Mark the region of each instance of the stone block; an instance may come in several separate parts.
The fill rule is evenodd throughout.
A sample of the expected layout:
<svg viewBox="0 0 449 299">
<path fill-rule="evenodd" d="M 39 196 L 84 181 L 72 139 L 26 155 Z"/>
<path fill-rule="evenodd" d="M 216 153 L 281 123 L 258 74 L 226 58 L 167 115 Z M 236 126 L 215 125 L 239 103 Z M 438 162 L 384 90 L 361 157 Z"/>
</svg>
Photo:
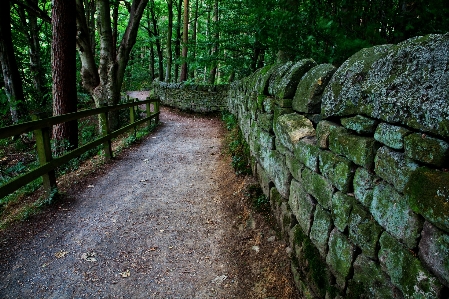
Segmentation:
<svg viewBox="0 0 449 299">
<path fill-rule="evenodd" d="M 263 130 L 267 132 L 272 133 L 273 131 L 273 120 L 274 116 L 273 114 L 263 113 L 259 113 L 258 115 L 257 122 L 259 127 Z"/>
<path fill-rule="evenodd" d="M 335 153 L 344 156 L 356 164 L 365 168 L 370 169 L 372 168 L 376 151 L 378 147 L 377 143 L 374 138 L 357 136 L 357 135 L 347 133 L 343 133 L 339 130 L 332 130 L 329 135 L 329 149 Z"/>
<path fill-rule="evenodd" d="M 367 256 L 373 259 L 377 258 L 376 246 L 380 236 L 383 231 L 382 229 L 371 216 L 371 215 L 362 208 L 359 204 L 355 204 L 351 212 L 349 223 L 349 239 L 355 244 L 361 248 L 363 253 Z"/>
<path fill-rule="evenodd" d="M 310 69 L 301 79 L 299 83 L 292 103 L 293 109 L 299 112 L 308 113 L 320 113 L 321 107 L 321 99 L 324 89 L 328 83 L 336 69 L 335 67 L 330 64 L 321 64 Z"/>
<path fill-rule="evenodd" d="M 354 198 L 341 192 L 336 192 L 332 198 L 332 215 L 334 224 L 340 232 L 344 232 L 349 223 L 349 220 L 353 205 L 355 204 Z"/>
<path fill-rule="evenodd" d="M 280 98 L 279 98 L 275 100 L 275 103 L 279 106 L 283 108 L 292 108 L 292 99 Z"/>
<path fill-rule="evenodd" d="M 312 242 L 318 249 L 322 257 L 325 258 L 327 253 L 329 235 L 332 229 L 332 219 L 330 213 L 325 210 L 319 205 L 317 205 L 315 210 L 313 222 L 310 232 L 310 238 Z"/>
<path fill-rule="evenodd" d="M 288 202 L 284 201 L 283 201 L 280 206 L 280 210 L 278 222 L 281 229 L 282 236 L 286 239 L 288 238 L 288 235 L 290 231 L 297 222 L 296 223 L 296 218 L 293 214 L 289 206 Z"/>
<path fill-rule="evenodd" d="M 357 255 L 357 257 L 353 265 L 354 271 L 354 276 L 349 282 L 347 292 L 348 298 L 356 298 L 369 299 L 374 298 L 391 299 L 402 298 L 402 294 L 391 282 L 387 274 L 383 272 L 379 264 L 376 263 L 363 254 Z"/>
<path fill-rule="evenodd" d="M 410 158 L 418 161 L 438 167 L 449 167 L 449 144 L 445 141 L 435 138 L 427 136 L 423 134 L 414 133 L 409 135 L 404 138 L 405 155 Z"/>
<path fill-rule="evenodd" d="M 293 153 L 286 147 L 282 144 L 279 138 L 276 138 L 275 141 L 275 150 L 276 150 L 281 154 L 285 156 L 289 155 L 293 155 Z"/>
<path fill-rule="evenodd" d="M 275 103 L 275 99 L 271 97 L 265 97 L 263 101 L 263 108 L 266 113 L 273 114 L 275 109 L 276 104 Z"/>
<path fill-rule="evenodd" d="M 347 193 L 352 187 L 352 182 L 355 170 L 355 166 L 352 162 L 345 158 L 337 155 L 329 151 L 321 151 L 319 157 L 320 155 L 319 164 L 319 168 L 322 175 L 332 182 L 335 187 L 342 192 Z"/>
<path fill-rule="evenodd" d="M 317 64 L 311 59 L 303 59 L 296 63 L 288 62 L 282 66 L 274 73 L 270 79 L 268 90 L 269 94 L 274 96 L 279 99 L 287 98 L 291 99 L 295 95 L 296 89 L 300 80 L 306 72 Z"/>
<path fill-rule="evenodd" d="M 280 194 L 285 198 L 289 198 L 289 190 L 291 178 L 291 175 L 288 169 L 285 161 L 285 157 L 277 151 L 273 150 L 264 153 L 261 157 L 260 162 L 266 171 L 271 180 L 275 185 Z"/>
<path fill-rule="evenodd" d="M 310 194 L 320 203 L 322 207 L 329 210 L 331 208 L 332 198 L 335 189 L 329 181 L 325 178 L 317 173 L 313 172 L 307 168 L 305 168 L 302 173 L 302 182 L 305 190 Z"/>
<path fill-rule="evenodd" d="M 380 238 L 380 244 L 379 259 L 384 270 L 390 277 L 392 283 L 401 290 L 405 298 L 439 298 L 442 286 L 438 281 L 436 277 L 429 273 L 422 265 L 418 258 L 414 257 L 410 251 L 405 248 L 396 240 L 385 231 Z"/>
<path fill-rule="evenodd" d="M 316 129 L 317 144 L 320 148 L 324 149 L 328 149 L 329 145 L 329 139 L 330 133 L 336 131 L 337 135 L 339 133 L 347 133 L 346 129 L 339 125 L 335 123 L 328 121 L 324 120 L 320 122 L 319 122 Z"/>
<path fill-rule="evenodd" d="M 370 208 L 373 197 L 373 191 L 376 184 L 380 179 L 376 176 L 367 170 L 363 168 L 358 168 L 355 172 L 353 183 L 354 189 L 354 195 L 357 200 L 364 206 Z"/>
<path fill-rule="evenodd" d="M 286 114 L 278 117 L 274 124 L 274 131 L 276 135 L 284 146 L 288 148 L 292 152 L 300 139 L 307 137 L 315 136 L 315 130 L 312 123 L 308 119 L 303 116 L 296 113 Z"/>
<path fill-rule="evenodd" d="M 409 248 L 414 248 L 417 244 L 417 239 L 419 238 L 423 223 L 420 217 L 411 210 L 405 197 L 398 193 L 391 185 L 385 183 L 381 183 L 375 187 L 373 195 L 373 200 L 370 207 L 370 211 L 376 221 L 388 232 L 393 236 L 400 240 L 403 244 Z"/>
<path fill-rule="evenodd" d="M 298 180 L 296 181 L 301 181 L 301 173 L 305 166 L 292 154 L 286 154 L 285 157 L 287 166 L 290 172 L 294 179 Z"/>
<path fill-rule="evenodd" d="M 318 165 L 320 149 L 316 144 L 316 138 L 304 138 L 299 141 L 296 145 L 294 151 L 294 155 L 300 162 L 313 171 L 318 172 Z"/>
<path fill-rule="evenodd" d="M 421 215 L 436 226 L 449 233 L 449 172 L 444 172 L 427 168 L 418 168 L 412 175 L 405 191 L 405 195 L 412 210 Z"/>
<path fill-rule="evenodd" d="M 258 162 L 256 165 L 256 171 L 259 184 L 265 196 L 271 200 L 270 195 L 270 180 L 265 170 Z"/>
<path fill-rule="evenodd" d="M 269 80 L 271 76 L 276 70 L 279 65 L 268 65 L 258 70 L 254 73 L 254 77 L 252 85 L 252 90 L 256 91 L 259 94 L 267 95 L 268 94 L 268 90 Z"/>
<path fill-rule="evenodd" d="M 412 173 L 417 169 L 419 165 L 406 157 L 403 153 L 398 152 L 391 150 L 387 147 L 381 147 L 378 151 L 375 160 L 375 172 L 378 176 L 382 178 L 394 186 L 399 192 L 403 192 L 405 187 L 409 180 Z"/>
<path fill-rule="evenodd" d="M 290 188 L 290 192 L 289 203 L 290 207 L 298 222 L 301 228 L 306 235 L 309 235 L 310 228 L 316 205 L 316 203 L 311 196 L 306 192 L 301 184 L 297 180 L 292 180 Z"/>
<path fill-rule="evenodd" d="M 346 236 L 341 233 L 335 228 L 331 233 L 329 239 L 329 248 L 328 253 L 326 258 L 326 262 L 335 276 L 338 285 L 343 288 L 346 284 L 346 280 L 351 272 L 351 271 L 356 249 L 354 245 L 348 240 Z"/>
<path fill-rule="evenodd" d="M 274 127 L 276 122 L 279 117 L 286 114 L 290 114 L 294 112 L 293 109 L 289 108 L 283 108 L 277 105 L 274 105 L 273 112 L 274 115 L 273 120 L 273 129 Z"/>
<path fill-rule="evenodd" d="M 391 148 L 400 150 L 404 148 L 404 137 L 411 133 L 411 131 L 407 129 L 400 126 L 397 126 L 386 123 L 380 123 L 377 128 L 374 135 L 375 140 L 379 141 L 379 142 L 384 144 Z"/>
<path fill-rule="evenodd" d="M 378 122 L 378 120 L 377 120 L 360 115 L 353 116 L 355 117 L 342 118 L 341 121 L 342 126 L 346 128 L 347 129 L 354 131 L 360 134 L 371 134 L 375 132 Z"/>
<path fill-rule="evenodd" d="M 317 126 L 319 122 L 320 122 L 324 119 L 323 118 L 321 114 L 305 114 L 304 116 L 308 118 L 314 125 L 315 126 Z"/>
</svg>

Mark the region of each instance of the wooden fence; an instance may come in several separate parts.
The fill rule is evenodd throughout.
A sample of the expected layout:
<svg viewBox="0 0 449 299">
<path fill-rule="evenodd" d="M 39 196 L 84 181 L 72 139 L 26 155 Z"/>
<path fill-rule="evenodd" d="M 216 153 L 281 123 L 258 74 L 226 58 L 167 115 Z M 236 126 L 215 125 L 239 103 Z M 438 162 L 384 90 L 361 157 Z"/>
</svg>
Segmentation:
<svg viewBox="0 0 449 299">
<path fill-rule="evenodd" d="M 56 188 L 56 180 L 55 169 L 61 166 L 69 161 L 98 146 L 103 144 L 103 149 L 106 159 L 111 159 L 112 155 L 111 140 L 121 134 L 146 122 L 147 122 L 149 127 L 153 118 L 157 124 L 159 121 L 159 99 L 153 98 L 142 101 L 137 100 L 128 100 L 128 103 L 111 106 L 105 106 L 98 108 L 84 110 L 77 112 L 42 119 L 40 115 L 33 115 L 33 121 L 11 126 L 0 128 L 0 139 L 8 138 L 33 131 L 36 141 L 36 147 L 40 166 L 33 170 L 19 176 L 13 179 L 0 187 L 0 198 L 1 198 L 15 191 L 42 176 L 45 191 L 49 194 L 52 189 Z M 54 125 L 87 117 L 99 114 L 99 119 L 102 137 L 75 149 L 57 158 L 52 157 L 50 138 L 51 128 Z M 130 124 L 123 127 L 113 132 L 110 132 L 108 122 L 108 113 L 114 111 L 128 108 L 130 111 Z M 146 117 L 137 121 L 135 107 L 142 105 L 146 105 Z M 151 104 L 153 104 L 153 111 L 151 111 Z"/>
</svg>

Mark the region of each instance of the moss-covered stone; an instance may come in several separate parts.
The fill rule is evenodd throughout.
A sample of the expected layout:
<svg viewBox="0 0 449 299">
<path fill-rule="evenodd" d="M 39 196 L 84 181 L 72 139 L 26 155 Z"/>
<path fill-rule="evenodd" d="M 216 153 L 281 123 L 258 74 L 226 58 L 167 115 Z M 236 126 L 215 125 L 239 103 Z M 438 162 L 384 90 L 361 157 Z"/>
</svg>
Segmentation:
<svg viewBox="0 0 449 299">
<path fill-rule="evenodd" d="M 298 180 L 296 181 L 301 181 L 301 173 L 305 166 L 292 154 L 287 154 L 286 156 L 285 154 L 286 162 L 287 166 L 294 179 Z"/>
<path fill-rule="evenodd" d="M 376 263 L 361 253 L 356 259 L 353 265 L 354 271 L 354 277 L 348 282 L 347 297 L 349 299 L 369 299 L 374 298 L 391 299 L 402 298 L 402 293 L 391 283 L 387 274 L 383 272 L 379 264 Z"/>
<path fill-rule="evenodd" d="M 315 130 L 312 124 L 308 119 L 303 116 L 296 113 L 286 114 L 281 116 L 275 121 L 274 126 L 274 131 L 277 137 L 281 142 L 285 146 L 291 151 L 294 151 L 295 146 L 300 139 L 307 137 L 315 136 Z"/>
<path fill-rule="evenodd" d="M 336 192 L 332 198 L 332 216 L 334 224 L 340 232 L 344 232 L 349 223 L 349 219 L 352 208 L 355 203 L 354 198 L 341 192 Z"/>
<path fill-rule="evenodd" d="M 405 154 L 410 158 L 425 163 L 438 167 L 445 167 L 449 166 L 449 143 L 442 140 L 430 137 L 423 134 L 414 133 L 407 136 L 404 139 Z"/>
<path fill-rule="evenodd" d="M 274 113 L 273 124 L 275 124 L 276 123 L 278 118 L 283 115 L 288 114 L 290 114 L 294 112 L 293 109 L 289 108 L 283 108 L 277 105 L 274 105 L 273 112 Z"/>
<path fill-rule="evenodd" d="M 292 99 L 295 94 L 297 86 L 300 80 L 306 72 L 317 64 L 311 59 L 303 59 L 296 63 L 288 62 L 279 68 L 270 79 L 270 81 L 268 89 L 269 93 L 279 99 L 288 98 Z"/>
<path fill-rule="evenodd" d="M 393 236 L 400 240 L 403 244 L 409 248 L 415 248 L 423 225 L 423 222 L 410 208 L 405 197 L 400 194 L 390 185 L 385 183 L 381 183 L 375 187 L 373 195 L 373 200 L 370 207 L 370 211 L 376 221 L 387 231 Z"/>
<path fill-rule="evenodd" d="M 324 208 L 329 209 L 331 208 L 332 198 L 335 189 L 332 185 L 327 179 L 320 175 L 312 171 L 307 168 L 305 168 L 302 173 L 302 182 L 305 190 L 315 198 Z"/>
<path fill-rule="evenodd" d="M 259 115 L 258 113 L 257 123 L 260 128 L 265 131 L 271 133 L 273 132 L 273 123 L 274 115 L 272 114 L 264 113 L 260 113 Z"/>
<path fill-rule="evenodd" d="M 391 282 L 401 290 L 405 298 L 438 298 L 442 287 L 438 280 L 424 268 L 420 261 L 411 254 L 410 251 L 405 248 L 390 235 L 384 231 L 380 239 L 380 244 L 381 248 L 379 252 L 379 259 L 384 269 L 391 278 Z"/>
<path fill-rule="evenodd" d="M 325 210 L 319 205 L 317 205 L 315 210 L 313 222 L 310 232 L 310 238 L 312 242 L 318 249 L 322 257 L 325 258 L 327 253 L 328 241 L 330 232 L 332 229 L 332 219 L 330 213 Z"/>
<path fill-rule="evenodd" d="M 392 125 L 387 123 L 382 123 L 378 125 L 374 135 L 374 139 L 394 149 L 399 149 L 397 150 L 403 149 L 404 145 L 404 137 L 411 133 L 411 131 L 403 127 L 399 126 Z"/>
<path fill-rule="evenodd" d="M 249 138 L 249 143 L 251 152 L 253 152 L 258 157 L 263 149 L 268 150 L 273 150 L 275 147 L 275 140 L 274 135 L 271 134 L 261 129 L 257 124 L 258 123 L 253 123 L 252 125 L 251 132 Z"/>
<path fill-rule="evenodd" d="M 347 279 L 351 271 L 354 258 L 355 254 L 355 246 L 348 240 L 346 236 L 341 233 L 335 228 L 331 233 L 329 239 L 329 249 L 326 261 L 332 271 L 336 277 L 337 284 L 344 288 Z"/>
<path fill-rule="evenodd" d="M 428 222 L 425 222 L 423 230 L 421 234 L 422 238 L 419 244 L 419 256 L 422 262 L 439 278 L 441 282 L 449 287 L 449 234 L 439 229 Z"/>
<path fill-rule="evenodd" d="M 267 95 L 268 95 L 268 90 L 269 80 L 272 75 L 277 69 L 280 65 L 269 65 L 257 70 L 254 74 L 254 78 L 251 90 L 255 90 L 258 94 Z"/>
<path fill-rule="evenodd" d="M 321 114 L 305 114 L 305 117 L 309 119 L 314 125 L 315 126 L 317 126 L 319 122 L 320 122 L 324 119 L 323 118 Z"/>
<path fill-rule="evenodd" d="M 275 99 L 271 97 L 266 97 L 265 99 L 264 97 L 263 106 L 264 110 L 266 113 L 270 113 L 270 114 L 274 113 L 275 108 L 276 104 L 275 103 Z"/>
<path fill-rule="evenodd" d="M 322 175 L 331 181 L 336 188 L 345 193 L 347 193 L 352 185 L 352 180 L 354 175 L 355 167 L 353 163 L 347 159 L 337 155 L 329 151 L 320 151 L 319 168 Z"/>
<path fill-rule="evenodd" d="M 321 97 L 324 90 L 336 69 L 335 67 L 330 64 L 321 64 L 310 69 L 302 78 L 297 87 L 295 95 L 293 99 L 293 109 L 299 112 L 308 113 L 319 113 L 321 109 Z"/>
<path fill-rule="evenodd" d="M 289 203 L 290 207 L 298 222 L 301 228 L 306 235 L 309 235 L 310 228 L 312 219 L 314 214 L 316 203 L 310 195 L 306 192 L 301 184 L 297 180 L 292 180 L 290 188 L 290 192 Z"/>
<path fill-rule="evenodd" d="M 317 144 L 320 148 L 324 149 L 328 149 L 329 145 L 329 137 L 331 132 L 341 133 L 345 133 L 347 132 L 344 128 L 337 124 L 329 121 L 324 120 L 320 122 L 319 122 L 316 129 Z"/>
<path fill-rule="evenodd" d="M 360 134 L 371 134 L 375 132 L 378 122 L 377 120 L 360 115 L 355 115 L 357 116 L 347 118 L 343 118 L 341 119 L 341 123 L 345 128 L 356 132 Z"/>
<path fill-rule="evenodd" d="M 354 189 L 354 196 L 361 204 L 367 208 L 371 207 L 371 203 L 373 198 L 373 191 L 376 184 L 380 179 L 376 176 L 367 170 L 363 168 L 358 168 L 355 172 L 353 183 Z"/>
<path fill-rule="evenodd" d="M 406 157 L 403 153 L 397 152 L 392 150 L 387 147 L 381 147 L 377 152 L 375 160 L 375 172 L 378 176 L 382 178 L 394 186 L 399 192 L 403 192 L 406 185 L 410 179 L 411 174 L 417 169 L 419 165 Z"/>
<path fill-rule="evenodd" d="M 427 168 L 420 168 L 413 173 L 405 190 L 405 195 L 411 208 L 417 213 L 423 215 L 426 219 L 447 232 L 449 232 L 449 172 L 443 172 Z"/>
<path fill-rule="evenodd" d="M 298 161 L 302 163 L 307 167 L 313 171 L 318 172 L 318 163 L 320 151 L 319 147 L 316 144 L 316 138 L 304 138 L 299 141 L 296 145 L 294 150 L 294 154 Z"/>
<path fill-rule="evenodd" d="M 265 170 L 261 165 L 257 163 L 256 166 L 256 171 L 259 184 L 265 196 L 271 200 L 270 195 L 270 180 Z"/>
<path fill-rule="evenodd" d="M 291 179 L 291 175 L 288 169 L 285 161 L 285 157 L 277 151 L 273 150 L 265 153 L 260 157 L 260 162 L 266 171 L 271 180 L 275 185 L 280 194 L 285 198 L 289 198 L 289 187 Z"/>
<path fill-rule="evenodd" d="M 289 155 L 293 155 L 293 153 L 286 147 L 282 144 L 279 138 L 276 138 L 275 141 L 275 149 L 280 153 L 285 156 Z"/>
<path fill-rule="evenodd" d="M 283 108 L 292 108 L 292 99 L 280 98 L 282 99 L 276 99 L 275 102 L 277 105 Z"/>
<path fill-rule="evenodd" d="M 286 239 L 288 238 L 288 235 L 290 231 L 297 222 L 296 223 L 296 218 L 293 214 L 289 206 L 288 202 L 283 201 L 281 204 L 280 209 L 280 213 L 278 221 L 279 225 L 281 229 L 282 236 Z"/>
<path fill-rule="evenodd" d="M 364 210 L 359 204 L 355 204 L 352 209 L 349 222 L 349 239 L 354 243 L 361 248 L 363 253 L 367 256 L 374 259 L 377 258 L 377 243 L 381 234 L 383 230 L 374 220 L 369 213 Z"/>
<path fill-rule="evenodd" d="M 396 45 L 377 46 L 372 48 L 362 50 L 351 57 L 337 70 L 323 94 L 322 103 L 322 111 L 325 116 L 347 116 L 361 114 L 387 122 L 403 124 L 421 131 L 430 132 L 445 137 L 449 137 L 449 88 L 449 74 L 447 67 L 449 60 L 447 53 L 449 46 L 449 34 L 443 34 L 412 38 Z"/>
<path fill-rule="evenodd" d="M 370 169 L 372 168 L 376 151 L 378 147 L 377 142 L 373 138 L 367 137 L 362 137 L 355 135 L 341 132 L 341 130 L 332 130 L 329 135 L 329 149 L 334 152 L 340 155 L 344 156 L 356 164 L 365 168 Z"/>
</svg>

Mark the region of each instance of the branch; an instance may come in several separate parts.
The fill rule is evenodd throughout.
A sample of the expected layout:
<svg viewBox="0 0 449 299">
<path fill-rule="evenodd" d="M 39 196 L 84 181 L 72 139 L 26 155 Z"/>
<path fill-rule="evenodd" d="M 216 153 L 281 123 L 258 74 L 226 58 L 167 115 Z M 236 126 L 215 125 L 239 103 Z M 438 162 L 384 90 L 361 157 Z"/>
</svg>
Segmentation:
<svg viewBox="0 0 449 299">
<path fill-rule="evenodd" d="M 26 2 L 23 2 L 19 0 L 12 0 L 12 4 L 16 4 L 22 8 L 27 10 L 30 13 L 40 18 L 44 21 L 50 23 L 51 23 L 51 19 L 47 14 L 46 12 L 42 10 L 38 7 L 28 0 L 23 0 Z"/>
</svg>

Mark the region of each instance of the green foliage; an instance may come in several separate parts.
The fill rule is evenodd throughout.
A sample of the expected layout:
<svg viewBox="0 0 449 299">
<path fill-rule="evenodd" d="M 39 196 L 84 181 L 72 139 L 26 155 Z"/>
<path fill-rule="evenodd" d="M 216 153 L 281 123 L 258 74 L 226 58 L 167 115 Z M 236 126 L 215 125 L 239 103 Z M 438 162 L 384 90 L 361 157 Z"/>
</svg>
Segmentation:
<svg viewBox="0 0 449 299">
<path fill-rule="evenodd" d="M 263 193 L 263 192 L 259 185 L 251 185 L 247 187 L 245 194 L 245 195 L 250 201 L 253 207 L 257 212 L 266 213 L 268 214 L 271 210 L 270 203 L 268 199 Z"/>
<path fill-rule="evenodd" d="M 243 135 L 238 125 L 237 120 L 234 115 L 228 112 L 222 112 L 222 118 L 229 133 L 226 137 L 227 149 L 228 154 L 231 156 L 231 163 L 233 167 L 237 174 L 251 174 L 250 157 L 249 147 L 245 140 Z"/>
</svg>

